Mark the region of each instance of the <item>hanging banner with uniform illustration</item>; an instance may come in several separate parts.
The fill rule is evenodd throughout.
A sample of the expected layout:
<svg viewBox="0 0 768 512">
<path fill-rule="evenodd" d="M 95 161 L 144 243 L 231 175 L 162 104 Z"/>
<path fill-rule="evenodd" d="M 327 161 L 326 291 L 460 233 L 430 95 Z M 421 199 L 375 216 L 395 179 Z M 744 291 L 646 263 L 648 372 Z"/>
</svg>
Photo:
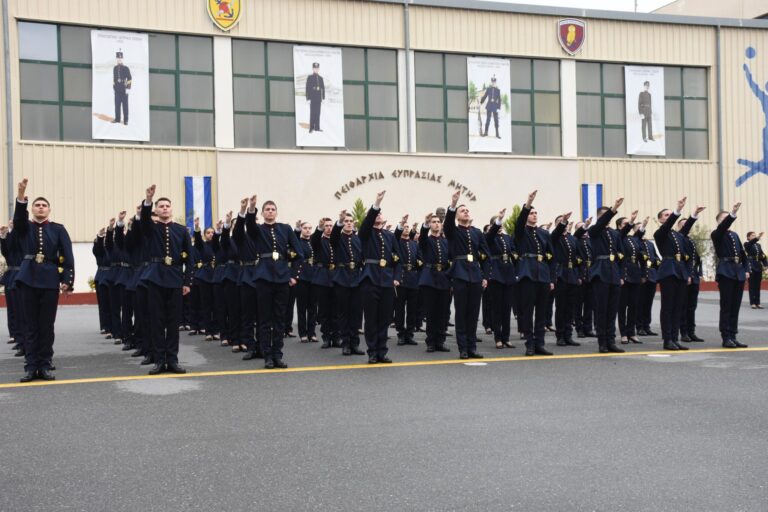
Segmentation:
<svg viewBox="0 0 768 512">
<path fill-rule="evenodd" d="M 148 34 L 100 30 L 91 30 L 92 59 L 92 139 L 148 141 L 150 137 L 149 106 L 149 77 Z"/>
<path fill-rule="evenodd" d="M 489 58 L 471 58 L 467 59 L 468 107 L 468 120 L 469 152 L 499 152 L 503 153 L 512 151 L 512 145 L 510 111 L 510 64 L 508 60 Z"/>
<path fill-rule="evenodd" d="M 341 48 L 306 46 L 296 46 L 293 51 L 294 73 L 296 144 L 300 147 L 345 147 L 342 64 L 342 52 Z"/>
<path fill-rule="evenodd" d="M 665 113 L 664 90 L 664 71 L 662 67 L 634 66 L 625 66 L 626 135 L 627 145 L 627 154 L 634 155 L 648 155 L 661 156 L 665 155 Z"/>
</svg>

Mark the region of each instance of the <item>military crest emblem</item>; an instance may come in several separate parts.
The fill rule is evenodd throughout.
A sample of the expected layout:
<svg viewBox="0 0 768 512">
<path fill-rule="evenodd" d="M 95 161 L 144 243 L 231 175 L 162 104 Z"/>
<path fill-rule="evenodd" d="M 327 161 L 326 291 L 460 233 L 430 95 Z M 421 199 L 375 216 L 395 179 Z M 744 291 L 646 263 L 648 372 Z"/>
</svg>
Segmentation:
<svg viewBox="0 0 768 512">
<path fill-rule="evenodd" d="M 210 17 L 214 24 L 223 31 L 228 31 L 234 27 L 240 19 L 242 6 L 241 0 L 206 0 L 207 4 L 207 10 Z"/>
<path fill-rule="evenodd" d="M 572 56 L 578 53 L 583 47 L 586 37 L 586 23 L 582 20 L 571 18 L 559 20 L 557 29 L 558 40 L 565 52 Z"/>
</svg>

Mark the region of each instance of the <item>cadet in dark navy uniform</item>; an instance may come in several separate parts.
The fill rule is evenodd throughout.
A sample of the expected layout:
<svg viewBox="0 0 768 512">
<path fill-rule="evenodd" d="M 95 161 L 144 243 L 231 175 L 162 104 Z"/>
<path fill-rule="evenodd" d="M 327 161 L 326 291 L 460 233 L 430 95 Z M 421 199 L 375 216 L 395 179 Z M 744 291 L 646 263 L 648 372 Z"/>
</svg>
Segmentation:
<svg viewBox="0 0 768 512">
<path fill-rule="evenodd" d="M 636 324 L 636 334 L 639 336 L 656 336 L 659 335 L 651 330 L 652 310 L 657 287 L 657 271 L 660 266 L 661 260 L 653 241 L 645 239 L 645 231 L 642 231 L 640 240 L 644 248 L 644 273 L 645 283 L 640 285 L 639 296 L 638 312 Z"/>
<path fill-rule="evenodd" d="M 336 323 L 336 315 L 333 296 L 334 278 L 338 262 L 336 254 L 336 249 L 330 238 L 333 227 L 333 223 L 330 218 L 324 217 L 319 220 L 317 228 L 309 239 L 315 254 L 315 269 L 312 281 L 316 300 L 318 305 L 317 322 L 319 323 L 323 342 L 320 348 L 325 349 L 341 346 Z M 314 339 L 310 341 L 318 341 Z"/>
<path fill-rule="evenodd" d="M 249 200 L 248 198 L 243 198 L 240 204 L 240 211 L 232 231 L 232 239 L 236 248 L 241 267 L 238 278 L 237 287 L 240 292 L 240 347 L 246 346 L 246 354 L 241 358 L 246 361 L 262 357 L 261 349 L 255 338 L 254 326 L 257 322 L 257 284 L 259 257 L 254 242 L 250 237 L 246 236 L 245 225 Z M 253 216 L 255 221 L 256 212 L 254 208 Z"/>
<path fill-rule="evenodd" d="M 578 338 L 596 337 L 593 328 L 594 299 L 589 274 L 594 258 L 589 237 L 587 230 L 591 224 L 593 218 L 589 217 L 584 222 L 580 222 L 575 225 L 574 237 L 577 241 L 577 245 L 581 262 L 579 266 L 579 273 L 582 283 L 580 287 L 576 310 L 575 323 Z"/>
<path fill-rule="evenodd" d="M 9 335 L 10 333 L 9 344 L 13 344 L 14 357 L 23 357 L 25 352 L 24 348 L 25 326 L 24 313 L 16 281 L 24 254 L 21 249 L 19 241 L 15 235 L 9 236 L 12 232 L 13 221 L 7 226 L 0 227 L 0 250 L 6 261 L 6 268 L 0 282 L 4 287 L 6 301 Z"/>
<path fill-rule="evenodd" d="M 13 222 L 12 243 L 17 244 L 24 255 L 15 281 L 18 288 L 24 314 L 25 344 L 25 376 L 20 379 L 24 383 L 39 378 L 46 380 L 56 379 L 51 372 L 54 337 L 54 325 L 60 292 L 68 293 L 72 290 L 74 281 L 74 260 L 71 241 L 66 229 L 63 225 L 49 221 L 50 205 L 46 198 L 38 197 L 32 203 L 32 218 L 30 222 L 26 192 L 28 180 L 24 178 L 19 184 Z"/>
<path fill-rule="evenodd" d="M 752 309 L 763 309 L 760 302 L 760 293 L 763 269 L 768 265 L 768 259 L 762 249 L 759 242 L 764 233 L 754 234 L 756 233 L 751 231 L 747 233 L 747 241 L 744 245 L 749 261 L 750 266 L 749 293 L 750 304 Z"/>
<path fill-rule="evenodd" d="M 245 218 L 245 227 L 248 236 L 253 242 L 260 261 L 256 266 L 257 315 L 258 323 L 258 340 L 265 362 L 265 368 L 287 368 L 287 364 L 283 361 L 283 340 L 285 332 L 285 310 L 288 302 L 289 286 L 296 286 L 296 275 L 289 266 L 289 261 L 303 261 L 303 251 L 291 226 L 277 222 L 277 205 L 272 201 L 265 201 L 262 206 L 263 223 L 257 224 L 255 220 L 256 206 L 256 195 L 250 198 L 248 213 Z"/>
<path fill-rule="evenodd" d="M 99 316 L 100 331 L 102 335 L 107 334 L 110 328 L 109 288 L 105 281 L 106 276 L 110 269 L 108 256 L 106 252 L 105 245 L 106 229 L 102 228 L 98 233 L 93 243 L 92 253 L 96 259 L 97 269 L 94 279 Z"/>
<path fill-rule="evenodd" d="M 113 83 L 115 114 L 113 123 L 119 123 L 122 121 L 127 126 L 129 117 L 129 105 L 128 96 L 132 83 L 132 79 L 130 69 L 123 64 L 123 52 L 119 50 L 116 54 L 117 63 L 113 68 Z"/>
<path fill-rule="evenodd" d="M 381 203 L 385 194 L 385 190 L 377 194 L 375 202 L 369 209 L 359 228 L 358 235 L 362 244 L 364 263 L 360 288 L 364 319 L 364 334 L 368 348 L 369 364 L 386 363 L 393 362 L 387 356 L 387 333 L 393 311 L 396 268 L 400 259 L 399 250 L 393 233 L 384 229 L 385 221 L 381 213 Z"/>
<path fill-rule="evenodd" d="M 685 259 L 688 269 L 689 279 L 684 296 L 684 304 L 679 326 L 680 334 L 680 341 L 685 342 L 703 342 L 704 340 L 696 335 L 695 331 L 696 325 L 695 317 L 698 304 L 698 299 L 700 288 L 700 282 L 703 276 L 702 263 L 696 245 L 689 235 L 690 229 L 684 238 L 686 249 L 686 254 Z M 678 230 L 682 230 L 691 219 L 681 219 L 678 220 L 677 226 Z"/>
<path fill-rule="evenodd" d="M 589 276 L 594 296 L 595 314 L 595 324 L 597 332 L 598 348 L 600 353 L 612 352 L 621 353 L 625 351 L 615 345 L 616 323 L 618 312 L 620 296 L 620 287 L 622 283 L 622 273 L 619 257 L 622 245 L 622 235 L 620 231 L 611 229 L 609 225 L 611 219 L 615 216 L 623 202 L 623 198 L 618 198 L 612 208 L 602 207 L 597 210 L 597 221 L 588 230 L 594 257 Z M 626 233 L 632 226 L 628 224 L 624 228 Z"/>
<path fill-rule="evenodd" d="M 710 234 L 718 260 L 716 275 L 716 280 L 718 284 L 720 299 L 719 329 L 722 337 L 722 347 L 727 348 L 744 348 L 748 346 L 735 339 L 738 332 L 738 317 L 744 290 L 744 281 L 750 278 L 749 265 L 746 254 L 737 234 L 729 229 L 735 220 L 741 203 L 736 203 L 730 213 L 721 210 L 716 219 L 719 226 Z"/>
<path fill-rule="evenodd" d="M 342 347 L 342 354 L 346 356 L 366 354 L 360 348 L 360 336 L 358 330 L 359 319 L 362 313 L 360 291 L 360 281 L 362 273 L 363 259 L 362 242 L 354 230 L 354 218 L 344 210 L 340 213 L 339 221 L 334 224 L 330 236 L 330 243 L 337 262 L 335 270 L 332 274 L 333 286 L 333 310 L 335 314 L 335 324 Z"/>
<path fill-rule="evenodd" d="M 193 285 L 197 285 L 200 301 L 200 308 L 197 320 L 201 331 L 205 332 L 206 341 L 220 340 L 219 331 L 215 316 L 214 305 L 214 273 L 217 261 L 213 241 L 214 231 L 213 227 L 207 227 L 202 234 L 200 226 L 200 220 L 196 217 L 194 221 L 194 244 L 199 257 L 193 277 Z"/>
<path fill-rule="evenodd" d="M 503 219 L 506 209 L 502 209 L 498 214 L 491 219 L 486 237 L 486 241 L 490 251 L 488 263 L 488 294 L 492 310 L 491 315 L 491 325 L 497 349 L 516 347 L 510 343 L 510 325 L 513 305 L 515 298 L 517 277 L 516 272 L 516 262 L 518 258 L 514 241 L 511 236 L 503 232 L 500 219 Z"/>
<path fill-rule="evenodd" d="M 242 340 L 243 329 L 241 311 L 241 290 L 239 285 L 243 268 L 240 261 L 237 246 L 232 238 L 233 222 L 239 222 L 239 220 L 233 220 L 233 212 L 229 211 L 226 215 L 219 240 L 221 253 L 220 259 L 226 263 L 216 268 L 221 274 L 221 280 L 226 306 L 226 326 L 220 326 L 222 330 L 222 346 L 226 340 L 231 347 L 233 352 L 239 352 L 248 347 Z M 252 324 L 250 328 L 251 334 L 253 330 Z"/>
<path fill-rule="evenodd" d="M 662 258 L 661 264 L 657 274 L 661 292 L 661 311 L 660 318 L 664 350 L 688 350 L 688 347 L 678 344 L 679 324 L 684 304 L 683 296 L 690 279 L 685 258 L 686 254 L 690 258 L 685 241 L 685 237 L 692 227 L 698 213 L 705 208 L 699 206 L 684 227 L 678 232 L 672 229 L 680 216 L 688 198 L 684 198 L 678 201 L 677 211 L 673 212 L 668 209 L 661 210 L 657 216 L 661 226 L 654 234 L 655 241 Z"/>
<path fill-rule="evenodd" d="M 154 352 L 154 366 L 148 373 L 155 375 L 167 370 L 173 373 L 187 373 L 178 363 L 179 335 L 178 327 L 181 319 L 182 296 L 188 294 L 190 289 L 194 264 L 191 253 L 192 249 L 191 239 L 186 227 L 173 221 L 171 201 L 163 196 L 154 203 L 157 222 L 152 217 L 154 196 L 156 191 L 156 186 L 152 185 L 147 189 L 140 216 L 140 226 L 147 250 L 148 264 L 142 277 L 146 283 L 149 309 L 149 330 Z"/>
<path fill-rule="evenodd" d="M 424 264 L 424 268 L 419 277 L 419 293 L 425 309 L 426 319 L 426 338 L 427 352 L 439 351 L 444 352 L 451 351 L 445 344 L 447 323 L 448 321 L 447 312 L 450 308 L 451 299 L 448 272 L 450 265 L 450 255 L 448 241 L 441 236 L 442 222 L 438 215 L 430 213 L 426 216 L 425 221 L 421 228 L 418 242 Z"/>
<path fill-rule="evenodd" d="M 418 289 L 419 275 L 422 263 L 417 242 L 410 238 L 410 227 L 407 223 L 408 215 L 405 215 L 395 230 L 395 235 L 402 257 L 399 267 L 399 274 L 396 280 L 400 283 L 396 290 L 394 321 L 398 338 L 397 345 L 417 345 L 414 336 L 420 312 L 419 306 Z"/>
<path fill-rule="evenodd" d="M 491 79 L 491 85 L 486 89 L 484 94 L 480 101 L 481 106 L 487 100 L 485 107 L 486 111 L 486 119 L 484 131 L 482 135 L 484 137 L 488 135 L 488 130 L 491 117 L 494 119 L 496 138 L 501 138 L 499 134 L 499 121 L 498 112 L 501 107 L 501 94 L 499 89 L 496 84 L 496 78 L 494 75 Z"/>
<path fill-rule="evenodd" d="M 642 344 L 636 334 L 637 314 L 641 287 L 645 280 L 645 251 L 642 239 L 649 217 L 646 217 L 642 223 L 635 224 L 633 235 L 626 234 L 622 239 L 622 276 L 623 282 L 620 293 L 618 316 L 619 329 L 622 343 L 626 344 L 631 343 Z M 632 224 L 635 219 L 622 219 L 617 220 L 617 226 L 620 230 L 625 224 Z"/>
<path fill-rule="evenodd" d="M 295 271 L 297 282 L 295 288 L 298 331 L 301 343 L 308 343 L 315 335 L 315 328 L 317 312 L 317 304 L 312 284 L 315 271 L 315 256 L 311 241 L 311 234 L 314 228 L 310 222 L 299 222 L 300 233 L 299 242 L 306 258 L 291 265 Z"/>
<path fill-rule="evenodd" d="M 325 98 L 325 93 L 324 80 L 319 74 L 319 69 L 320 65 L 317 61 L 312 64 L 313 73 L 307 77 L 305 93 L 306 98 L 310 103 L 310 125 L 309 132 L 318 131 L 322 131 L 320 127 L 321 105 Z"/>
<path fill-rule="evenodd" d="M 514 239 L 520 259 L 518 267 L 518 283 L 517 288 L 520 299 L 520 306 L 518 315 L 520 329 L 524 337 L 526 346 L 525 356 L 544 355 L 553 355 L 544 346 L 547 305 L 550 293 L 554 288 L 555 275 L 552 258 L 553 250 L 549 233 L 537 226 L 538 214 L 533 203 L 538 191 L 532 191 L 522 208 L 515 226 Z"/>
<path fill-rule="evenodd" d="M 574 341 L 572 336 L 574 319 L 582 281 L 579 268 L 582 261 L 579 254 L 576 238 L 571 235 L 568 228 L 570 213 L 557 217 L 556 226 L 551 235 L 551 242 L 553 246 L 556 278 L 555 287 L 555 299 L 556 303 L 555 316 L 556 337 L 558 346 L 580 346 L 580 343 Z"/>
</svg>

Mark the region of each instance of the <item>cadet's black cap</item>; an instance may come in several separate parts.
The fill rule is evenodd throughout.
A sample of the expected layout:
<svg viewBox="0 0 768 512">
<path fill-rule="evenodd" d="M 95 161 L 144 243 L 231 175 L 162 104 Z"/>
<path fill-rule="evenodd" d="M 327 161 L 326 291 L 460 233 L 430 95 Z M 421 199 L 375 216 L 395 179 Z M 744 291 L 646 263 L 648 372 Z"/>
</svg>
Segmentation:
<svg viewBox="0 0 768 512">
<path fill-rule="evenodd" d="M 117 53 L 116 51 L 116 58 L 123 58 L 123 53 L 122 51 L 118 51 Z"/>
<path fill-rule="evenodd" d="M 492 82 L 496 82 L 496 77 L 494 76 L 496 75 L 492 76 L 491 81 Z"/>
<path fill-rule="evenodd" d="M 319 66 L 321 65 L 317 62 L 313 62 L 312 67 L 313 69 L 321 67 Z"/>
<path fill-rule="evenodd" d="M 643 85 L 646 86 L 650 86 L 650 82 L 649 81 L 645 81 Z"/>
</svg>

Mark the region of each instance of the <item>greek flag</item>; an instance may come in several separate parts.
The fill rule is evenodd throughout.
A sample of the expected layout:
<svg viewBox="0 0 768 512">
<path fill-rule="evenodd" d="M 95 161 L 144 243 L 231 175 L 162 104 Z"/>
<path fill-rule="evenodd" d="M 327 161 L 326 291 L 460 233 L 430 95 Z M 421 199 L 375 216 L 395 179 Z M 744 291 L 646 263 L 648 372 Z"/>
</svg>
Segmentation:
<svg viewBox="0 0 768 512">
<path fill-rule="evenodd" d="M 595 219 L 597 209 L 603 205 L 603 184 L 582 184 L 581 192 L 582 206 L 582 220 L 586 220 L 587 218 L 592 217 L 594 221 Z"/>
<path fill-rule="evenodd" d="M 194 217 L 200 217 L 201 229 L 212 226 L 211 177 L 207 176 L 185 176 L 185 222 L 188 228 L 193 229 L 194 225 Z"/>
</svg>

